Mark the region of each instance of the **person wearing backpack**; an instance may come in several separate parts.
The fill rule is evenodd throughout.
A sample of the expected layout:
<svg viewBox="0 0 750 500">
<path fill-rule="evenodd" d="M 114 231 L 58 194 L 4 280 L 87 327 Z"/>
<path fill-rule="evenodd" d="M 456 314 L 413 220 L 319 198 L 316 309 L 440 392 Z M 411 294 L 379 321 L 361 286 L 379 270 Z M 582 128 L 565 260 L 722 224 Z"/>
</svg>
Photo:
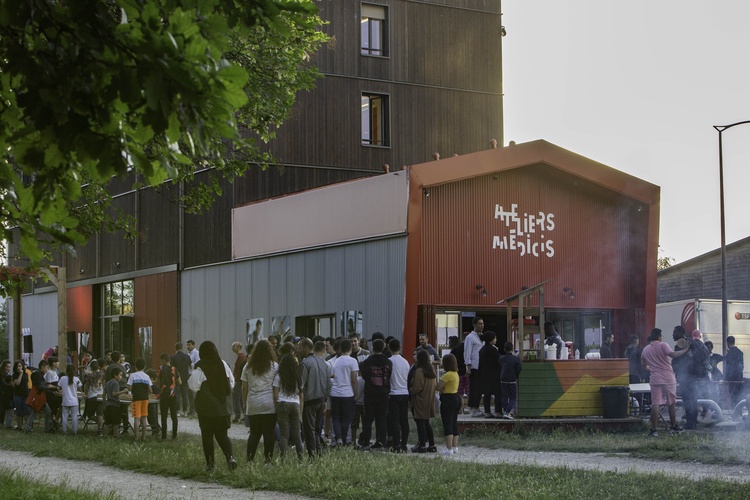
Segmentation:
<svg viewBox="0 0 750 500">
<path fill-rule="evenodd" d="M 384 355 L 385 342 L 381 339 L 377 339 L 372 342 L 373 354 L 360 364 L 360 372 L 365 384 L 364 392 L 365 412 L 362 431 L 358 439 L 358 445 L 361 449 L 384 450 L 387 437 L 387 415 L 389 403 L 390 382 L 393 366 L 391 360 Z M 376 440 L 374 444 L 370 444 L 373 420 L 376 428 Z"/>
</svg>

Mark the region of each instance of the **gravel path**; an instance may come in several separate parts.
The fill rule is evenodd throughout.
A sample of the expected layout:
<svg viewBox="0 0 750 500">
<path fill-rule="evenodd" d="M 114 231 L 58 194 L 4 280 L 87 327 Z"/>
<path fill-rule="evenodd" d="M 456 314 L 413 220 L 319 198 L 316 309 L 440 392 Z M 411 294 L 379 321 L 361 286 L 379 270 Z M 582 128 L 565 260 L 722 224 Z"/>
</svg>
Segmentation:
<svg viewBox="0 0 750 500">
<path fill-rule="evenodd" d="M 49 483 L 60 484 L 66 481 L 69 486 L 98 491 L 107 494 L 114 492 L 119 499 L 200 499 L 214 497 L 225 499 L 265 499 L 296 500 L 304 497 L 273 492 L 252 492 L 248 490 L 225 487 L 215 484 L 117 470 L 94 463 L 87 463 L 82 467 L 80 461 L 71 461 L 48 457 L 35 457 L 28 453 L 3 450 L 0 454 L 0 468 L 17 472 L 38 480 L 43 476 Z M 743 466 L 716 465 L 697 463 L 680 463 L 633 458 L 625 454 L 546 452 L 537 452 L 482 448 L 474 446 L 462 446 L 458 454 L 447 459 L 456 461 L 489 464 L 510 464 L 619 472 L 659 473 L 698 481 L 709 478 L 743 482 L 750 482 L 750 464 Z M 179 432 L 199 435 L 197 419 L 181 418 Z M 244 426 L 234 425 L 230 430 L 230 437 L 234 439 L 246 439 L 248 431 Z M 409 455 L 415 457 L 433 457 L 440 460 L 439 455 Z M 77 471 L 74 477 L 70 472 L 74 467 Z M 105 486 L 101 478 L 106 478 Z"/>
</svg>

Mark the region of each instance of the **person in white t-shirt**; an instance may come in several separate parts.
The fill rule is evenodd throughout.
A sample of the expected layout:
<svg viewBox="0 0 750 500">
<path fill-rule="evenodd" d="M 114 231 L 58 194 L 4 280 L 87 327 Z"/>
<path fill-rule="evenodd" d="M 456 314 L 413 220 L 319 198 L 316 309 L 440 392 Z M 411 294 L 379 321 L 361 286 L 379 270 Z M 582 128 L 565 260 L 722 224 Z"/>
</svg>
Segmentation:
<svg viewBox="0 0 750 500">
<path fill-rule="evenodd" d="M 243 392 L 246 398 L 246 406 L 245 411 L 250 423 L 250 432 L 247 445 L 247 460 L 252 463 L 262 436 L 264 444 L 264 457 L 266 462 L 271 462 L 275 443 L 274 430 L 276 426 L 276 411 L 273 395 L 273 382 L 278 371 L 278 365 L 275 352 L 267 339 L 262 339 L 255 344 L 247 364 L 243 369 L 241 377 Z"/>
<path fill-rule="evenodd" d="M 301 392 L 299 370 L 297 359 L 293 353 L 288 353 L 281 357 L 278 372 L 273 382 L 273 394 L 280 433 L 280 453 L 283 460 L 290 442 L 294 447 L 299 461 L 302 461 L 303 455 L 301 433 L 300 406 Z"/>
<path fill-rule="evenodd" d="M 69 415 L 72 421 L 72 431 L 73 435 L 77 435 L 78 426 L 79 402 L 77 392 L 82 386 L 80 379 L 75 374 L 75 367 L 71 364 L 66 365 L 66 375 L 60 378 L 59 382 L 59 386 L 62 392 L 62 431 L 63 435 L 67 434 L 67 424 Z"/>
<path fill-rule="evenodd" d="M 355 411 L 356 401 L 355 395 L 358 391 L 358 380 L 359 366 L 357 360 L 351 356 L 352 345 L 350 339 L 342 339 L 340 345 L 341 355 L 333 364 L 332 374 L 333 382 L 330 393 L 331 399 L 331 412 L 332 428 L 336 445 L 341 446 L 347 444 L 347 434 Z"/>
<path fill-rule="evenodd" d="M 391 452 L 406 453 L 409 433 L 409 393 L 407 383 L 410 365 L 400 354 L 401 344 L 398 339 L 391 339 L 388 344 L 391 354 L 392 370 L 390 380 L 389 407 L 389 426 L 392 443 Z"/>
</svg>

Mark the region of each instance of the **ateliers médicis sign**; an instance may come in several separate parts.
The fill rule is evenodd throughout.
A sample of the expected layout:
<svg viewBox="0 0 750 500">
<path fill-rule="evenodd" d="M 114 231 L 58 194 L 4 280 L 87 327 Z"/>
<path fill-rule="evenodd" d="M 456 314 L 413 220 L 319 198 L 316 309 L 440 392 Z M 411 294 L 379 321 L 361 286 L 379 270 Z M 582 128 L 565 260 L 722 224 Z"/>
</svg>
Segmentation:
<svg viewBox="0 0 750 500">
<path fill-rule="evenodd" d="M 546 256 L 550 258 L 554 256 L 554 241 L 549 238 L 549 233 L 555 230 L 554 214 L 542 212 L 518 214 L 518 205 L 514 203 L 509 211 L 505 211 L 501 205 L 495 204 L 494 219 L 499 221 L 508 230 L 506 234 L 501 236 L 497 235 L 493 236 L 492 245 L 493 250 L 498 249 L 518 252 L 520 256 L 531 255 L 535 257 Z"/>
</svg>

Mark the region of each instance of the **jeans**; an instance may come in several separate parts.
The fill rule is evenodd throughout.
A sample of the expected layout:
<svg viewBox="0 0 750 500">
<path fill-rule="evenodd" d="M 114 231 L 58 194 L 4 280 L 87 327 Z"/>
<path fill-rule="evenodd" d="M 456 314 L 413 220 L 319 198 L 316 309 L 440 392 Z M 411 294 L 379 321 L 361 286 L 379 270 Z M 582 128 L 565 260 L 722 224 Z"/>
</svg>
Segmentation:
<svg viewBox="0 0 750 500">
<path fill-rule="evenodd" d="M 501 382 L 501 406 L 502 410 L 506 413 L 510 413 L 514 409 L 517 397 L 517 383 L 514 382 L 512 383 Z"/>
<path fill-rule="evenodd" d="M 402 449 L 407 446 L 409 433 L 409 422 L 408 413 L 409 395 L 390 395 L 389 400 L 389 409 L 388 414 L 390 433 L 392 440 L 392 448 L 396 450 L 400 447 Z"/>
<path fill-rule="evenodd" d="M 289 442 L 295 447 L 298 459 L 302 460 L 302 443 L 300 431 L 300 405 L 296 403 L 292 403 L 280 401 L 277 405 L 277 417 L 280 433 L 280 449 L 281 457 L 284 457 L 288 448 Z"/>
<path fill-rule="evenodd" d="M 62 433 L 66 435 L 67 429 L 68 418 L 70 415 L 72 422 L 72 431 L 74 435 L 77 434 L 78 426 L 78 414 L 79 406 L 62 406 Z"/>
<path fill-rule="evenodd" d="M 347 444 L 347 435 L 354 414 L 356 403 L 354 396 L 350 397 L 331 397 L 331 412 L 332 431 L 337 441 L 341 440 L 343 444 Z"/>
<path fill-rule="evenodd" d="M 373 421 L 375 422 L 376 434 L 376 442 L 382 445 L 386 445 L 387 435 L 387 420 L 389 401 L 389 397 L 387 394 L 379 395 L 373 395 L 365 394 L 365 414 L 363 422 L 363 429 L 359 439 L 360 446 L 368 446 L 371 438 Z"/>
<path fill-rule="evenodd" d="M 267 463 L 272 459 L 275 442 L 274 432 L 276 425 L 277 414 L 271 414 L 249 415 L 250 428 L 250 432 L 247 443 L 247 448 L 246 452 L 248 461 L 253 461 L 255 455 L 262 435 L 264 442 L 264 456 Z"/>
<path fill-rule="evenodd" d="M 48 404 L 45 404 L 40 411 L 44 411 L 45 415 L 45 432 L 50 432 L 51 426 L 51 410 Z M 32 410 L 31 409 L 31 413 L 27 420 L 25 428 L 26 432 L 31 432 L 35 418 L 37 413 Z"/>
<path fill-rule="evenodd" d="M 171 413 L 172 430 L 172 437 L 175 438 L 177 434 L 178 424 L 178 420 L 177 416 L 178 410 L 178 399 L 176 394 L 172 397 L 161 396 L 159 402 L 161 418 L 161 437 L 166 439 L 167 429 L 167 417 L 168 413 Z"/>
<path fill-rule="evenodd" d="M 302 423 L 305 443 L 310 459 L 316 455 L 321 457 L 322 453 L 321 434 L 319 427 L 323 415 L 323 411 L 325 407 L 325 400 L 321 399 L 320 400 L 305 402 L 303 406 L 302 417 Z"/>
<path fill-rule="evenodd" d="M 186 380 L 184 380 L 180 386 L 176 387 L 177 405 L 178 411 L 187 412 L 189 408 L 192 408 L 192 405 L 189 406 L 189 397 L 190 391 Z"/>
<path fill-rule="evenodd" d="M 682 398 L 685 412 L 686 428 L 695 428 L 697 424 L 698 407 L 697 403 L 696 384 L 694 377 L 685 375 L 680 378 L 679 391 Z"/>
</svg>

